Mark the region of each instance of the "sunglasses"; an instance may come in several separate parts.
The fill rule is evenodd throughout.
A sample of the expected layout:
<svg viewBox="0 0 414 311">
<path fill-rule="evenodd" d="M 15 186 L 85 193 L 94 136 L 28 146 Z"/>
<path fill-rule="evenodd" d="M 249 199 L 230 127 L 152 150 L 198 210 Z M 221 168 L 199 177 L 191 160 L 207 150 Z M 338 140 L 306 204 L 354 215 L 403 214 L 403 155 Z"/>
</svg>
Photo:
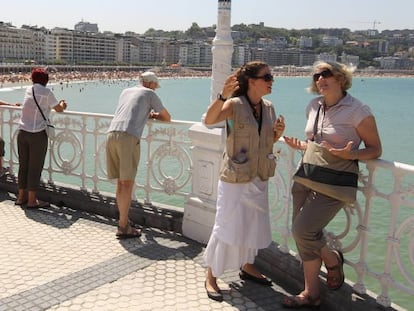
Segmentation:
<svg viewBox="0 0 414 311">
<path fill-rule="evenodd" d="M 313 76 L 313 80 L 314 82 L 318 81 L 321 76 L 324 78 L 326 78 L 333 77 L 333 73 L 328 69 L 327 69 L 323 70 L 323 71 L 319 73 L 315 73 Z"/>
<path fill-rule="evenodd" d="M 274 78 L 272 74 L 265 74 L 262 76 L 257 76 L 252 78 L 257 79 L 262 79 L 266 82 L 274 81 Z"/>
</svg>

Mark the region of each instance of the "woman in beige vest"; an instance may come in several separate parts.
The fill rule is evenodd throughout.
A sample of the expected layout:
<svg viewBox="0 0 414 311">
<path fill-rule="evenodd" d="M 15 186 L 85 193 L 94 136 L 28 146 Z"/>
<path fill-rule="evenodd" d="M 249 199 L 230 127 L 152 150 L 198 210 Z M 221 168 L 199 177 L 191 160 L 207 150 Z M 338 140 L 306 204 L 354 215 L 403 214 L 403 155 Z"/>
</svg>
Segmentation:
<svg viewBox="0 0 414 311">
<path fill-rule="evenodd" d="M 204 261 L 208 268 L 205 286 L 209 298 L 218 301 L 222 301 L 223 297 L 216 279 L 226 270 L 235 270 L 240 268 L 240 277 L 244 280 L 248 280 L 267 286 L 271 285 L 271 280 L 260 273 L 253 265 L 258 249 L 266 248 L 271 243 L 271 235 L 268 196 L 268 178 L 274 175 L 276 163 L 273 153 L 273 144 L 282 136 L 285 126 L 283 117 L 276 118 L 273 106 L 269 101 L 261 98 L 272 91 L 273 78 L 269 66 L 262 62 L 250 62 L 240 68 L 226 80 L 223 90 L 209 107 L 206 114 L 204 123 L 210 125 L 225 121 L 227 138 L 226 143 L 226 148 L 223 158 L 218 187 L 217 209 L 214 227 L 204 254 Z"/>
</svg>

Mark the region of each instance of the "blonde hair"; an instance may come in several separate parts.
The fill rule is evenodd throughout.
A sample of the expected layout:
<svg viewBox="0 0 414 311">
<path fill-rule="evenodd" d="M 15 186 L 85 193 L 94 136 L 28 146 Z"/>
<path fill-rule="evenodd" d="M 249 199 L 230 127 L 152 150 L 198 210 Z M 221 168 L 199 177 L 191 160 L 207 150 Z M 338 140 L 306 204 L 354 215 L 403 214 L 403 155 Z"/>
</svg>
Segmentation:
<svg viewBox="0 0 414 311">
<path fill-rule="evenodd" d="M 327 69 L 331 71 L 335 79 L 341 82 L 341 87 L 344 92 L 352 87 L 352 75 L 355 69 L 354 67 L 349 67 L 344 64 L 338 62 L 322 61 L 318 61 L 314 63 L 312 73 L 312 80 L 311 84 L 307 89 L 309 93 L 319 94 L 319 91 L 316 85 L 316 83 L 313 79 L 313 74 L 322 70 Z"/>
</svg>

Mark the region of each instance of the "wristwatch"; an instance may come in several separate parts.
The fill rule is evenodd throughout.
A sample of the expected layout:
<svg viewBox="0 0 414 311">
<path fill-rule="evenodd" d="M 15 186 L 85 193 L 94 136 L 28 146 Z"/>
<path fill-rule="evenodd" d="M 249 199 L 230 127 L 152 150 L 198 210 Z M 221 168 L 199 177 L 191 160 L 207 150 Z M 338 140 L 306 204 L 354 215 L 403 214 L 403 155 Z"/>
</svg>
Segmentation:
<svg viewBox="0 0 414 311">
<path fill-rule="evenodd" d="M 224 98 L 221 93 L 218 93 L 217 95 L 217 99 L 224 102 L 228 99 L 226 98 Z"/>
</svg>

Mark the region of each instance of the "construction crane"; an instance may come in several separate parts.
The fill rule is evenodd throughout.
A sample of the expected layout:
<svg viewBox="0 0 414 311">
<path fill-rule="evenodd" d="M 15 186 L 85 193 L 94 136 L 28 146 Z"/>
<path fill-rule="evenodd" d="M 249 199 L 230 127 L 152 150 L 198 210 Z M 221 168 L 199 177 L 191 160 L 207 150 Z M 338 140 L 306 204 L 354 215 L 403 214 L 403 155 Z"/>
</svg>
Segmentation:
<svg viewBox="0 0 414 311">
<path fill-rule="evenodd" d="M 376 25 L 379 24 L 381 24 L 381 22 L 374 20 L 373 23 L 373 28 L 371 29 L 375 30 L 376 29 Z"/>
<path fill-rule="evenodd" d="M 367 23 L 372 24 L 372 30 L 376 30 L 376 26 L 379 24 L 381 24 L 381 22 L 376 20 L 372 21 L 354 21 L 351 23 Z"/>
</svg>

